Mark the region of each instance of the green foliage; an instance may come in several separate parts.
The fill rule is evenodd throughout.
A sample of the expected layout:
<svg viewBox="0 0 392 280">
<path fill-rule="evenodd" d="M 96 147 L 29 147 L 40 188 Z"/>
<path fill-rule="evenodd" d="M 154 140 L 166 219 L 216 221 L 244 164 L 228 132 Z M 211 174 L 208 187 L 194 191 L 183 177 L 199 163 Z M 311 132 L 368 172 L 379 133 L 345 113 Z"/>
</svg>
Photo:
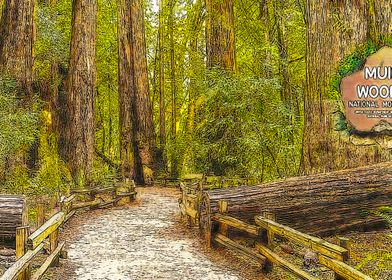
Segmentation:
<svg viewBox="0 0 392 280">
<path fill-rule="evenodd" d="M 96 145 L 99 150 L 114 161 L 119 161 L 119 145 L 118 101 L 118 83 L 117 78 L 118 74 L 117 70 L 118 62 L 117 21 L 117 1 L 98 0 L 98 7 L 97 32 L 97 93 L 95 101 L 96 125 Z"/>
<path fill-rule="evenodd" d="M 384 252 L 374 252 L 376 253 L 371 253 L 361 260 L 361 261 L 356 267 L 356 269 L 361 270 L 367 269 L 366 274 L 376 279 L 376 277 L 380 279 L 390 279 L 391 273 L 390 275 L 391 271 L 390 269 L 392 265 L 392 253 Z M 379 277 L 384 274 L 386 278 L 382 277 Z"/>
<path fill-rule="evenodd" d="M 34 194 L 43 194 L 54 195 L 60 192 L 65 194 L 72 187 L 72 177 L 65 163 L 61 159 L 58 153 L 57 136 L 55 133 L 50 133 L 46 126 L 42 126 L 40 135 L 39 158 L 39 168 L 35 175 L 31 180 L 30 185 L 30 192 Z"/>
<path fill-rule="evenodd" d="M 68 64 L 71 21 L 71 3 L 68 1 L 60 0 L 56 6 L 52 6 L 45 3 L 40 3 L 37 12 L 37 28 L 39 32 L 37 34 L 37 39 L 34 46 L 35 48 L 35 55 L 34 70 L 38 79 L 41 80 L 50 78 L 50 74 L 52 63 L 55 61 L 65 66 Z M 55 81 L 58 83 L 61 81 Z"/>
<path fill-rule="evenodd" d="M 195 133 L 193 146 L 194 160 L 193 164 L 200 172 L 213 173 L 217 175 L 225 175 L 257 178 L 261 180 L 270 180 L 277 177 L 284 177 L 289 176 L 297 172 L 301 139 L 299 138 L 301 125 L 298 117 L 281 103 L 279 96 L 280 85 L 276 79 L 267 79 L 223 73 L 218 71 L 209 72 L 205 86 L 205 103 L 197 120 L 198 126 Z"/>
<path fill-rule="evenodd" d="M 392 230 L 392 206 L 382 206 L 384 207 L 380 207 L 376 213 L 378 215 L 384 219 L 389 225 L 391 228 Z"/>
<path fill-rule="evenodd" d="M 379 48 L 373 41 L 369 41 L 361 47 L 360 47 L 354 52 L 348 56 L 340 62 L 336 73 L 333 77 L 331 83 L 330 95 L 329 97 L 330 99 L 339 100 L 341 99 L 340 89 L 340 85 L 341 81 L 344 77 L 348 76 L 353 73 L 360 69 L 366 61 L 367 57 L 375 53 Z"/>
<path fill-rule="evenodd" d="M 0 76 L 0 157 L 0 166 L 4 166 L 16 154 L 26 150 L 36 139 L 38 132 L 38 122 L 37 103 L 35 106 L 33 100 L 31 106 L 32 109 L 28 109 L 21 105 L 21 101 L 17 92 L 17 86 L 15 80 L 5 76 Z"/>
</svg>

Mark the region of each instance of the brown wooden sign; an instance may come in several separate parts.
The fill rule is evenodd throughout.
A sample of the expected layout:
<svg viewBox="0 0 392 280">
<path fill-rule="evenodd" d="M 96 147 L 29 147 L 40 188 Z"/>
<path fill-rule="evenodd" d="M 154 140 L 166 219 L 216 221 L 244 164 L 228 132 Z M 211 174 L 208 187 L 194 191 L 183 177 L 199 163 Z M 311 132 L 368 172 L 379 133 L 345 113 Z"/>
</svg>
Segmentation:
<svg viewBox="0 0 392 280">
<path fill-rule="evenodd" d="M 392 48 L 388 47 L 384 47 L 368 58 L 363 68 L 359 71 L 343 79 L 341 85 L 342 98 L 344 103 L 346 120 L 352 125 L 355 130 L 362 132 L 379 132 L 387 130 L 392 130 Z"/>
</svg>

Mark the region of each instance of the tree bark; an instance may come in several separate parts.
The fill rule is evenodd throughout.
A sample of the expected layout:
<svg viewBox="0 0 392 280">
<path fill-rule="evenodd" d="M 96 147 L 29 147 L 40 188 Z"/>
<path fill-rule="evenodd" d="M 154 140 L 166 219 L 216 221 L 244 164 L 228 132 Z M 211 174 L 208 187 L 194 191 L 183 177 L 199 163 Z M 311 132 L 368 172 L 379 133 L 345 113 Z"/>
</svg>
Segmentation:
<svg viewBox="0 0 392 280">
<path fill-rule="evenodd" d="M 203 0 L 197 0 L 193 6 L 193 13 L 191 30 L 190 35 L 190 40 L 189 45 L 190 49 L 189 54 L 189 99 L 188 103 L 187 128 L 188 139 L 190 139 L 192 136 L 195 124 L 196 112 L 196 100 L 198 96 L 197 94 L 198 90 L 197 85 L 197 77 L 202 75 L 201 72 L 204 68 L 204 62 L 201 54 L 199 51 L 199 36 L 203 23 Z"/>
<path fill-rule="evenodd" d="M 143 185 L 145 182 L 144 166 L 151 168 L 154 162 L 155 152 L 155 134 L 154 130 L 149 88 L 145 38 L 144 27 L 144 14 L 141 0 L 125 0 L 120 2 L 119 7 L 120 24 L 119 29 L 119 58 L 120 108 L 120 125 L 123 126 L 121 134 L 122 142 L 122 163 L 124 172 L 128 174 L 131 168 L 133 168 L 133 176 L 137 184 Z M 133 159 L 133 165 L 130 164 Z"/>
<path fill-rule="evenodd" d="M 206 28 L 206 39 L 207 61 L 207 68 L 219 68 L 225 70 L 233 71 L 236 69 L 235 48 L 234 19 L 234 13 L 233 0 L 206 0 L 206 9 L 207 13 Z"/>
<path fill-rule="evenodd" d="M 160 115 L 159 122 L 160 120 L 160 149 L 163 151 L 165 147 L 166 139 L 166 122 L 165 93 L 165 52 L 164 41 L 165 35 L 164 12 L 164 1 L 160 0 L 159 5 L 160 5 L 159 16 L 159 97 L 160 103 L 159 107 Z"/>
<path fill-rule="evenodd" d="M 328 97 L 331 81 L 338 68 L 339 61 L 355 51 L 357 47 L 363 46 L 369 39 L 378 44 L 383 36 L 391 36 L 391 27 L 392 13 L 389 1 L 368 1 L 364 0 L 354 1 L 307 0 L 306 18 L 307 26 L 307 89 L 305 93 L 305 130 L 303 150 L 303 169 L 305 173 L 313 173 L 348 168 L 385 161 L 390 159 L 389 153 L 378 146 L 356 146 L 341 138 L 334 130 L 333 126 L 332 115 L 338 107 L 338 101 L 329 100 Z"/>
<path fill-rule="evenodd" d="M 78 181 L 88 179 L 90 175 L 94 158 L 94 143 L 95 133 L 94 110 L 94 98 L 96 87 L 96 23 L 97 5 L 96 0 L 73 0 L 73 12 L 71 42 L 69 69 L 66 86 L 67 94 L 67 120 L 66 139 L 67 143 L 66 148 L 66 158 L 74 178 Z"/>
<path fill-rule="evenodd" d="M 131 0 L 121 0 L 118 7 L 119 9 L 119 60 L 118 65 L 119 69 L 118 73 L 119 89 L 119 99 L 120 113 L 119 117 L 120 125 L 120 149 L 121 169 L 123 178 L 134 178 L 134 154 L 135 138 L 136 132 L 133 124 L 135 120 L 135 95 L 134 72 L 134 65 L 133 46 L 131 42 L 132 38 L 132 27 L 130 10 Z"/>
<path fill-rule="evenodd" d="M 175 0 L 169 0 L 169 9 L 170 9 L 169 13 L 168 26 L 169 30 L 170 50 L 170 73 L 171 95 L 171 139 L 172 143 L 176 144 L 177 124 L 177 95 L 176 72 L 175 49 L 174 34 L 174 12 Z M 173 153 L 170 160 L 171 164 L 171 175 L 174 179 L 178 177 L 178 161 L 177 156 Z"/>
<path fill-rule="evenodd" d="M 372 229 L 376 226 L 386 225 L 384 221 L 372 212 L 381 206 L 390 205 L 392 198 L 392 164 L 390 162 L 381 164 L 329 173 L 312 175 L 304 177 L 291 178 L 283 181 L 268 183 L 250 187 L 237 187 L 208 191 L 203 194 L 203 201 L 201 207 L 201 224 L 203 229 L 208 224 L 213 214 L 218 212 L 218 200 L 224 200 L 228 201 L 228 214 L 247 222 L 254 223 L 254 215 L 259 215 L 264 211 L 276 213 L 278 222 L 306 233 L 321 235 L 328 235 L 353 229 Z"/>
<path fill-rule="evenodd" d="M 136 124 L 137 132 L 136 139 L 141 161 L 140 163 L 136 162 L 135 166 L 140 165 L 141 168 L 137 167 L 136 170 L 136 181 L 144 184 L 145 177 L 143 171 L 143 166 L 153 168 L 155 151 L 155 134 L 154 129 L 148 77 L 145 34 L 144 27 L 144 14 L 143 5 L 141 0 L 134 0 L 131 5 L 133 37 L 134 49 L 134 58 L 135 66 L 134 70 L 135 76 L 136 98 L 137 106 L 136 105 L 137 126 Z"/>
<path fill-rule="evenodd" d="M 33 64 L 34 23 L 34 14 L 35 0 L 5 0 L 3 6 L 0 24 L 0 70 L 8 73 L 16 79 L 20 88 L 19 92 L 20 96 L 29 98 L 32 94 L 32 84 L 33 76 L 32 72 Z"/>
</svg>

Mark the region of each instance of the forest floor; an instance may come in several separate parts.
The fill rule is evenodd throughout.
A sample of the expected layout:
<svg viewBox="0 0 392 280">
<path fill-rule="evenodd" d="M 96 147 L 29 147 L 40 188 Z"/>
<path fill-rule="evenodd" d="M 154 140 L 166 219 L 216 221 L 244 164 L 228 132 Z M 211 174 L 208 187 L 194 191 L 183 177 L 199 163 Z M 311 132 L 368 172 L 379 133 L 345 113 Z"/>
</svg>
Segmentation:
<svg viewBox="0 0 392 280">
<path fill-rule="evenodd" d="M 119 207 L 110 209 L 81 213 L 70 221 L 62 235 L 62 239 L 67 241 L 68 259 L 62 261 L 60 267 L 50 272 L 46 279 L 56 279 L 60 280 L 71 279 L 86 280 L 111 279 L 115 280 L 130 279 L 212 279 L 232 280 L 241 279 L 261 279 L 257 269 L 249 270 L 235 258 L 222 251 L 211 251 L 206 248 L 199 237 L 182 222 L 180 217 L 178 203 L 179 191 L 172 189 L 150 188 L 138 189 L 138 200 L 130 206 Z"/>
<path fill-rule="evenodd" d="M 138 188 L 138 196 L 136 201 L 130 205 L 102 210 L 88 211 L 79 213 L 70 220 L 61 234 L 61 239 L 66 241 L 66 249 L 68 253 L 68 259 L 62 260 L 59 267 L 50 269 L 49 273 L 45 276 L 45 280 L 98 280 L 103 279 L 108 280 L 159 279 L 210 280 L 218 279 L 231 280 L 244 279 L 253 280 L 257 279 L 288 280 L 297 279 L 281 268 L 275 267 L 268 277 L 263 276 L 257 264 L 247 259 L 243 259 L 222 248 L 216 248 L 212 250 L 206 247 L 196 228 L 190 228 L 181 217 L 178 205 L 179 191 L 174 188 Z M 357 232 L 344 235 L 352 240 L 352 251 L 350 264 L 378 280 L 392 280 L 392 238 L 389 230 L 382 231 L 361 233 Z M 329 271 L 316 268 L 308 271 L 321 279 L 333 279 L 333 274 Z M 301 267 L 302 259 L 289 254 L 285 254 L 279 246 L 275 249 L 286 258 Z M 14 261 L 14 257 L 0 257 L 0 273 Z M 336 237 L 330 237 L 329 241 L 336 243 Z M 247 240 L 242 239 L 238 241 L 247 245 Z M 1 263 L 6 263 L 5 268 Z M 32 267 L 38 267 L 38 263 Z M 5 261 L 1 258 L 10 259 Z"/>
</svg>

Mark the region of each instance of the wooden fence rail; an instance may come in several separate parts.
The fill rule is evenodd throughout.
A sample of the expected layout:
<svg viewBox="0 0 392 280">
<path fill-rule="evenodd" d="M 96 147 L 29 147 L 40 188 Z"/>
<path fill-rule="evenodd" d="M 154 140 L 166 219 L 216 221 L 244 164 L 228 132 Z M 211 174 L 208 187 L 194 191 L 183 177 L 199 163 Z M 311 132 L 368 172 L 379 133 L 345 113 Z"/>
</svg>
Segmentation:
<svg viewBox="0 0 392 280">
<path fill-rule="evenodd" d="M 372 280 L 372 278 L 355 269 L 347 264 L 349 257 L 349 241 L 346 239 L 341 239 L 339 245 L 333 244 L 324 240 L 298 231 L 289 227 L 280 224 L 274 220 L 274 214 L 268 213 L 255 217 L 255 225 L 251 225 L 228 215 L 229 206 L 226 201 L 219 201 L 219 213 L 212 216 L 211 220 L 211 224 L 205 234 L 208 244 L 217 243 L 235 252 L 256 260 L 263 268 L 263 272 L 269 272 L 272 268 L 274 264 L 286 269 L 301 279 L 312 280 L 319 279 L 281 257 L 272 250 L 275 241 L 274 236 L 278 236 L 308 248 L 317 253 L 317 260 L 319 264 L 331 270 L 335 273 L 335 279 L 344 280 Z M 255 248 L 246 247 L 233 240 L 228 237 L 229 228 L 248 233 L 255 237 Z"/>
</svg>

